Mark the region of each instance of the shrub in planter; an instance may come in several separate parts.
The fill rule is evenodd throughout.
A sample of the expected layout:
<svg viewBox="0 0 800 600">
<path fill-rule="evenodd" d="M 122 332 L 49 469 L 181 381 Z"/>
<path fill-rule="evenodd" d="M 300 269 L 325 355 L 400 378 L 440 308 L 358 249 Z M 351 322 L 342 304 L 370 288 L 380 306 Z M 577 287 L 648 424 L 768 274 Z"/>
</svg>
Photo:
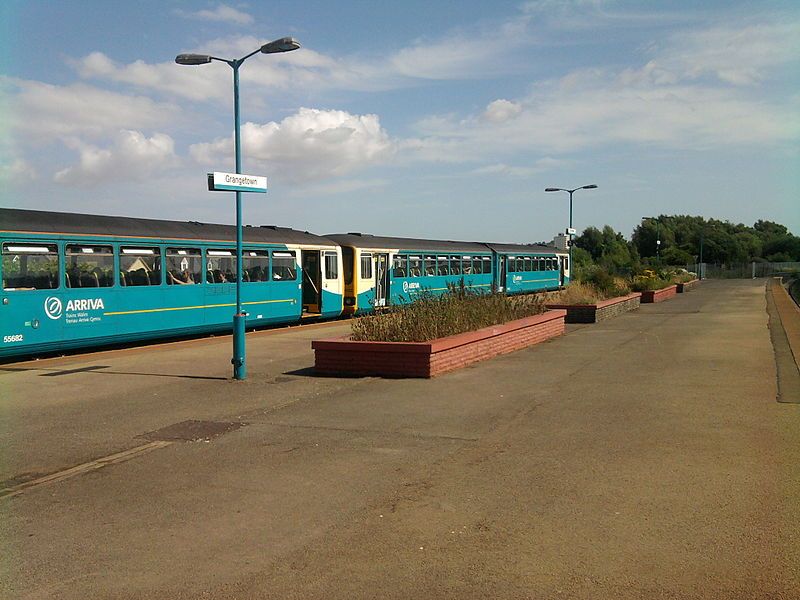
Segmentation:
<svg viewBox="0 0 800 600">
<path fill-rule="evenodd" d="M 364 316 L 353 320 L 351 326 L 351 341 L 409 342 L 423 342 L 500 324 L 545 312 L 544 297 L 532 295 L 509 298 L 500 294 L 475 293 L 465 288 L 463 283 L 459 286 L 454 286 L 446 294 L 436 295 L 424 292 L 410 304 L 397 306 L 373 315 Z"/>
<path fill-rule="evenodd" d="M 617 275 L 614 275 L 605 268 L 595 266 L 588 270 L 583 277 L 581 281 L 594 287 L 598 296 L 598 300 L 627 295 L 631 290 L 629 283 L 623 278 Z"/>
</svg>

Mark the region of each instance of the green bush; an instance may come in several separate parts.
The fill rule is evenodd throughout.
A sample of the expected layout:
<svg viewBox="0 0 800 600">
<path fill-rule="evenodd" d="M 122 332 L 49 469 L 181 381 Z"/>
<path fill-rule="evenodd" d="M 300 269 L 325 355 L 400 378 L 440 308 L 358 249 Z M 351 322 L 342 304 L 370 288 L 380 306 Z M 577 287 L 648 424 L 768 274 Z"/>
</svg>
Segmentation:
<svg viewBox="0 0 800 600">
<path fill-rule="evenodd" d="M 425 291 L 410 304 L 394 307 L 376 314 L 355 318 L 351 324 L 351 339 L 355 341 L 422 342 L 479 329 L 543 313 L 545 309 L 543 295 L 530 295 L 515 297 L 507 297 L 501 294 L 476 293 L 466 289 L 462 281 L 461 285 L 452 287 L 447 293 L 438 296 Z"/>
<path fill-rule="evenodd" d="M 601 299 L 606 299 L 625 295 L 631 292 L 630 284 L 624 278 L 613 274 L 603 267 L 594 266 L 587 270 L 583 275 L 582 282 L 589 284 L 594 287 Z"/>
</svg>

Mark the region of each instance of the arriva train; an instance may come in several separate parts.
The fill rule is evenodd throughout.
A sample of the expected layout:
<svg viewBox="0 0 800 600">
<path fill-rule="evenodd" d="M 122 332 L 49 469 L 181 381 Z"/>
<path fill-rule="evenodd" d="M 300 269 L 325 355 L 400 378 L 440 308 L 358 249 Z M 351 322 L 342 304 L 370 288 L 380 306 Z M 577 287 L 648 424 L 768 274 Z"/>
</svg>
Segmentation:
<svg viewBox="0 0 800 600">
<path fill-rule="evenodd" d="M 0 359 L 162 338 L 230 331 L 235 302 L 236 261 L 235 226 L 15 209 L 0 209 L 0 243 L 2 247 L 0 318 Z M 276 226 L 246 226 L 243 231 L 242 264 L 242 300 L 248 328 L 361 314 L 412 301 L 419 293 L 441 293 L 462 281 L 469 290 L 517 294 L 556 289 L 569 284 L 570 266 L 567 253 L 552 246 L 432 240 L 373 236 L 359 233 L 319 235 Z"/>
</svg>

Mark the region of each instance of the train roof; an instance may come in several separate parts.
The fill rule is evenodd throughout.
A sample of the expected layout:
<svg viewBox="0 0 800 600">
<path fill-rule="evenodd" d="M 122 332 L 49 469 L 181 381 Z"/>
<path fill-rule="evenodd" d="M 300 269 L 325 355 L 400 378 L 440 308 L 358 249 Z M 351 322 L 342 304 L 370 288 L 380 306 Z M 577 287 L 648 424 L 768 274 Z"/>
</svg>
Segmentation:
<svg viewBox="0 0 800 600">
<path fill-rule="evenodd" d="M 550 245 L 536 244 L 520 244 L 498 243 L 486 243 L 485 245 L 499 253 L 565 253 L 554 246 Z"/>
<path fill-rule="evenodd" d="M 381 236 L 359 233 L 349 233 L 345 234 L 329 234 L 325 236 L 342 245 L 369 248 L 412 250 L 422 251 L 427 250 L 446 252 L 468 252 L 475 253 L 488 251 L 487 247 L 482 243 L 447 240 L 437 240 Z"/>
<path fill-rule="evenodd" d="M 359 233 L 348 233 L 346 234 L 329 234 L 324 236 L 333 240 L 341 245 L 365 248 L 395 248 L 403 250 L 426 250 L 448 252 L 468 252 L 473 253 L 486 252 L 490 249 L 500 253 L 553 253 L 558 251 L 554 246 L 535 244 L 510 244 L 421 239 L 377 236 Z"/>
<path fill-rule="evenodd" d="M 0 208 L 0 230 L 44 234 L 64 234 L 185 240 L 236 242 L 236 226 L 192 221 L 186 222 L 112 216 L 16 209 Z M 331 240 L 311 233 L 278 226 L 248 226 L 243 227 L 243 238 L 244 242 L 281 243 L 324 246 L 334 246 Z"/>
</svg>

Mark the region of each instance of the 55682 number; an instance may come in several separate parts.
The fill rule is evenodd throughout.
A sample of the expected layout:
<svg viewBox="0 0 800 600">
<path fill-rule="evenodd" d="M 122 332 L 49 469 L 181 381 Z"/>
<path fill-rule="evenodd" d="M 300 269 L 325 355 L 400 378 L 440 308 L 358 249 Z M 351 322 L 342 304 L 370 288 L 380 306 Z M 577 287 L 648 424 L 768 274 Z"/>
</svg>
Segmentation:
<svg viewBox="0 0 800 600">
<path fill-rule="evenodd" d="M 21 342 L 24 340 L 24 336 L 21 334 L 14 334 L 16 335 L 11 335 L 3 336 L 3 343 L 8 343 Z"/>
</svg>

